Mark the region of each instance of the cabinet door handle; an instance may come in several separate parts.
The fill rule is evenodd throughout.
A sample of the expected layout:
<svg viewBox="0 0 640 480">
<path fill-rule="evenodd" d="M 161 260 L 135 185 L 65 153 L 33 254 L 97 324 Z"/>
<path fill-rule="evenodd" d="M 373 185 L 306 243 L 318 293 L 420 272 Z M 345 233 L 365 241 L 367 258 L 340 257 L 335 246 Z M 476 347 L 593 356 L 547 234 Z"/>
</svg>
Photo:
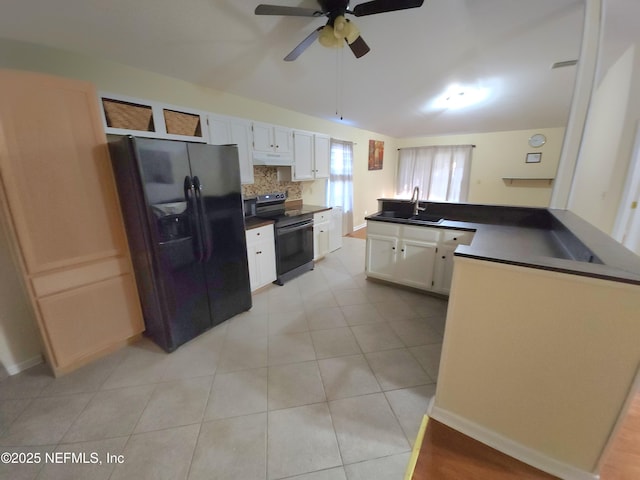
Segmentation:
<svg viewBox="0 0 640 480">
<path fill-rule="evenodd" d="M 453 240 L 456 241 L 457 241 L 457 237 L 454 237 Z"/>
<path fill-rule="evenodd" d="M 257 236 L 260 236 L 262 234 L 259 232 L 258 231 Z"/>
<path fill-rule="evenodd" d="M 405 252 L 405 249 L 401 249 L 401 252 Z"/>
<path fill-rule="evenodd" d="M 262 254 L 262 251 L 257 251 L 256 254 Z"/>
<path fill-rule="evenodd" d="M 396 249 L 396 247 L 391 247 L 393 248 L 391 249 L 395 251 Z"/>
<path fill-rule="evenodd" d="M 442 259 L 446 259 L 446 256 L 442 256 Z"/>
</svg>

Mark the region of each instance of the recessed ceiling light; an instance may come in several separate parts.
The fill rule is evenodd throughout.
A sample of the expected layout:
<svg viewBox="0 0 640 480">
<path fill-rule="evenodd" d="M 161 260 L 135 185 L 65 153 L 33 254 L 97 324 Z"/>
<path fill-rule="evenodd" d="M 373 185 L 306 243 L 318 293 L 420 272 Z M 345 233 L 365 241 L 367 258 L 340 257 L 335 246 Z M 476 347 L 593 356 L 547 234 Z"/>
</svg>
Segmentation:
<svg viewBox="0 0 640 480">
<path fill-rule="evenodd" d="M 455 85 L 451 85 L 446 91 L 432 102 L 432 108 L 437 109 L 459 109 L 475 105 L 483 101 L 489 96 L 490 90 L 487 88 Z"/>
</svg>

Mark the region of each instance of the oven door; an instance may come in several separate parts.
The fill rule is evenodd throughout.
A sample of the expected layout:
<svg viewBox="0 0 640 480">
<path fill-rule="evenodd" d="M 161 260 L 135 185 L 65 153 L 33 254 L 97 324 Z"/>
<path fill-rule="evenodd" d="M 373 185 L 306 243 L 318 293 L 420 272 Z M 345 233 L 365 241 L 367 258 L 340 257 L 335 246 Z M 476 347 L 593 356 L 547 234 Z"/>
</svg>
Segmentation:
<svg viewBox="0 0 640 480">
<path fill-rule="evenodd" d="M 313 260 L 313 220 L 309 219 L 296 223 L 276 228 L 276 263 L 278 275 L 282 275 Z"/>
</svg>

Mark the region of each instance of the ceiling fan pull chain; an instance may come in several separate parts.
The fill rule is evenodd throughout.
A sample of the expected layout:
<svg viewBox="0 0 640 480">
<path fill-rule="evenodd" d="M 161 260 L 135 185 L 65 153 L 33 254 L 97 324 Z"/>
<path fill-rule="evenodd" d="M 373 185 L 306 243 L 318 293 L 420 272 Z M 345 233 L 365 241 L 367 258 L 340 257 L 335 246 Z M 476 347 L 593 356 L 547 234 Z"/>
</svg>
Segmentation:
<svg viewBox="0 0 640 480">
<path fill-rule="evenodd" d="M 342 109 L 343 111 L 343 103 L 344 81 L 344 54 L 343 56 L 344 49 L 337 49 L 336 52 L 336 116 L 343 120 Z"/>
<path fill-rule="evenodd" d="M 340 117 L 340 51 L 336 49 L 336 117 Z"/>
</svg>

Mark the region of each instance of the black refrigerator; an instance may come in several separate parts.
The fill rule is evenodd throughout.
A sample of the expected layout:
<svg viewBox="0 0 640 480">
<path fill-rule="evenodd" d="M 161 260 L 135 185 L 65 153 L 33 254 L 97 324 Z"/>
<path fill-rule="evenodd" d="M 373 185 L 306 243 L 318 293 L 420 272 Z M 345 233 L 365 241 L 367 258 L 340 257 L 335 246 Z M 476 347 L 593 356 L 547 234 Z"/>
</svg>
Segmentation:
<svg viewBox="0 0 640 480">
<path fill-rule="evenodd" d="M 217 146 L 199 143 L 109 135 L 109 147 L 137 283 L 147 334 L 160 346 L 169 352 L 212 327 L 252 307 L 251 300 L 237 146 Z"/>
</svg>

